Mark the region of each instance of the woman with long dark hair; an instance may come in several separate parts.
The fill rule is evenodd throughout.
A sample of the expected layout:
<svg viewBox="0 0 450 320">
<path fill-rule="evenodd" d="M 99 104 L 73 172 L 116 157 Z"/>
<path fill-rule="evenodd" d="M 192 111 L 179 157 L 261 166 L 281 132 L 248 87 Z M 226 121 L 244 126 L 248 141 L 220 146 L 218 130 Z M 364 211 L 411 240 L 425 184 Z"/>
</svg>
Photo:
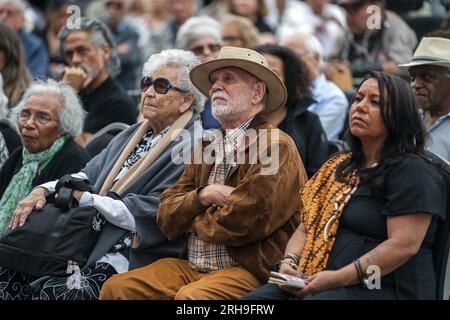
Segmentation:
<svg viewBox="0 0 450 320">
<path fill-rule="evenodd" d="M 446 206 L 446 185 L 439 172 L 424 155 L 424 129 L 414 95 L 407 82 L 399 78 L 382 73 L 372 72 L 360 85 L 350 109 L 348 140 L 351 151 L 339 154 L 330 159 L 305 186 L 301 195 L 303 205 L 302 222 L 289 241 L 285 251 L 285 256 L 280 262 L 279 272 L 296 276 L 300 272 L 308 277 L 305 288 L 297 289 L 269 284 L 248 295 L 245 299 L 269 298 L 274 299 L 288 299 L 293 295 L 299 298 L 318 299 L 435 299 L 437 282 L 431 252 L 439 218 L 445 218 Z"/>
</svg>

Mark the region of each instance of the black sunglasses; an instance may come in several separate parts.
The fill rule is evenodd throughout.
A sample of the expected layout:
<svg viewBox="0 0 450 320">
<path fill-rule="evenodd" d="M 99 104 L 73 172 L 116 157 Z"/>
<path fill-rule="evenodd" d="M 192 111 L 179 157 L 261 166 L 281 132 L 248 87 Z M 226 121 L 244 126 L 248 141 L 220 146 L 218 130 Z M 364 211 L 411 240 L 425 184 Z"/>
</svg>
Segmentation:
<svg viewBox="0 0 450 320">
<path fill-rule="evenodd" d="M 171 89 L 182 93 L 186 93 L 190 91 L 189 90 L 185 90 L 172 85 L 167 79 L 160 77 L 153 80 L 151 77 L 145 76 L 141 79 L 140 86 L 141 93 L 146 91 L 153 85 L 155 92 L 159 93 L 160 94 L 165 94 Z"/>
</svg>

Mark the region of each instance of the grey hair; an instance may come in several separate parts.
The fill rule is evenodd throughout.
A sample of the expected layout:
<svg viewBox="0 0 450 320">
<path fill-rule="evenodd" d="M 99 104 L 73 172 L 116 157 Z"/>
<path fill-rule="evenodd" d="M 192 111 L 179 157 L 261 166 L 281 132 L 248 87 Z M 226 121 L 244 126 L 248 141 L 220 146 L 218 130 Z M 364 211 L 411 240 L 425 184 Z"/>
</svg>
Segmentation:
<svg viewBox="0 0 450 320">
<path fill-rule="evenodd" d="M 60 42 L 59 51 L 61 56 L 65 57 L 64 48 L 64 43 L 67 37 L 73 32 L 80 31 L 84 31 L 90 34 L 91 41 L 95 44 L 97 48 L 101 48 L 106 45 L 110 48 L 110 52 L 109 59 L 107 63 L 107 67 L 112 78 L 120 72 L 120 60 L 116 50 L 116 46 L 111 34 L 108 28 L 104 23 L 99 20 L 86 18 L 81 18 L 79 28 L 72 28 L 67 24 L 61 29 L 58 35 Z"/>
<path fill-rule="evenodd" d="M 193 68 L 201 63 L 198 57 L 194 56 L 193 52 L 175 49 L 170 49 L 168 50 L 164 50 L 159 53 L 151 55 L 147 62 L 144 64 L 143 71 L 143 76 L 147 76 L 157 69 L 167 66 L 171 66 L 179 69 L 177 83 L 175 85 L 183 89 L 189 90 L 190 92 L 194 94 L 194 102 L 193 109 L 202 113 L 206 99 L 206 98 L 192 83 L 189 77 L 189 73 Z"/>
<path fill-rule="evenodd" d="M 15 123 L 17 122 L 17 116 L 23 109 L 26 103 L 34 94 L 47 93 L 54 93 L 58 95 L 63 102 L 60 110 L 58 113 L 60 127 L 62 131 L 72 137 L 75 137 L 81 134 L 86 113 L 83 108 L 77 94 L 75 92 L 71 87 L 63 82 L 57 82 L 49 78 L 47 81 L 38 80 L 32 83 L 28 89 L 25 92 L 16 107 L 11 110 L 10 120 Z"/>
<path fill-rule="evenodd" d="M 209 36 L 213 38 L 218 44 L 222 44 L 221 25 L 214 19 L 210 17 L 206 16 L 190 17 L 186 22 L 181 25 L 177 33 L 176 42 L 176 48 L 184 50 L 187 50 L 190 43 L 200 37 L 204 37 Z"/>
<path fill-rule="evenodd" d="M 0 4 L 14 4 L 17 8 L 19 10 L 24 14 L 28 7 L 28 5 L 25 1 L 21 0 L 0 0 Z"/>
</svg>

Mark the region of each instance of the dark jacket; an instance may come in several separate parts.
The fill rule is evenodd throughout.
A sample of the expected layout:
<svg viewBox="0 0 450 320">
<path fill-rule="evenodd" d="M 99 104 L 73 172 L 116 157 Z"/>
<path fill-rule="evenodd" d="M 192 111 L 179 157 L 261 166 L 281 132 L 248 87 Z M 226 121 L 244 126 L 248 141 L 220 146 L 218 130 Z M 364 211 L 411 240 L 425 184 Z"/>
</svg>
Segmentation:
<svg viewBox="0 0 450 320">
<path fill-rule="evenodd" d="M 14 150 L 22 145 L 21 142 L 20 137 L 17 132 L 18 131 L 14 130 L 11 124 L 8 120 L 4 119 L 0 119 L 0 132 L 3 136 L 5 140 L 6 146 L 8 150 L 9 154 L 11 154 Z"/>
<path fill-rule="evenodd" d="M 207 130 L 210 129 L 216 129 L 221 127 L 221 125 L 218 121 L 212 114 L 212 110 L 211 101 L 209 98 L 205 103 L 203 112 L 202 112 L 201 116 L 203 128 Z"/>
<path fill-rule="evenodd" d="M 318 170 L 327 159 L 328 143 L 325 132 L 321 124 L 319 117 L 314 113 L 307 110 L 313 100 L 310 97 L 299 102 L 295 108 L 289 108 L 288 113 L 284 120 L 279 124 L 278 128 L 289 134 L 294 141 L 296 145 L 308 175 L 310 177 Z"/>
<path fill-rule="evenodd" d="M 24 51 L 27 66 L 33 78 L 42 79 L 46 79 L 48 74 L 49 60 L 50 60 L 48 52 L 44 43 L 39 37 L 24 30 L 20 30 L 19 35 Z"/>
<path fill-rule="evenodd" d="M 79 172 L 89 160 L 89 156 L 84 149 L 74 142 L 72 138 L 69 138 L 59 152 L 54 157 L 38 176 L 33 179 L 32 184 L 33 188 L 41 184 L 58 179 L 64 175 L 70 173 Z M 19 171 L 22 165 L 22 151 L 23 147 L 22 147 L 15 150 L 4 164 L 0 172 L 0 198 L 1 198 L 14 175 Z"/>
<path fill-rule="evenodd" d="M 231 193 L 229 204 L 220 208 L 202 206 L 197 197 L 197 192 L 206 185 L 214 164 L 188 164 L 183 174 L 175 186 L 164 191 L 161 197 L 157 217 L 158 224 L 163 234 L 171 241 L 175 240 L 194 230 L 202 240 L 226 246 L 230 256 L 262 282 L 267 281 L 270 270 L 283 255 L 287 242 L 300 222 L 301 203 L 299 197 L 300 190 L 308 179 L 293 141 L 288 135 L 273 127 L 261 117 L 255 117 L 249 127 L 257 130 L 257 146 L 264 149 L 259 154 L 278 156 L 276 171 L 269 174 L 262 174 L 262 170 L 268 166 L 255 161 L 254 155 L 250 150 L 255 151 L 254 144 L 249 145 L 245 139 L 245 164 L 239 163 L 228 172 L 225 184 L 237 188 Z M 277 141 L 279 154 L 271 147 L 272 140 L 266 141 L 265 137 L 274 139 L 270 132 L 278 132 L 280 137 Z M 203 152 L 209 146 L 210 142 L 203 142 Z"/>
<path fill-rule="evenodd" d="M 93 134 L 108 125 L 115 122 L 121 122 L 131 125 L 135 123 L 138 113 L 137 107 L 133 101 L 118 83 L 109 76 L 107 79 L 91 92 L 87 92 L 86 90 L 81 90 L 79 95 L 84 108 L 88 113 L 84 122 L 84 126 L 83 131 Z"/>
</svg>

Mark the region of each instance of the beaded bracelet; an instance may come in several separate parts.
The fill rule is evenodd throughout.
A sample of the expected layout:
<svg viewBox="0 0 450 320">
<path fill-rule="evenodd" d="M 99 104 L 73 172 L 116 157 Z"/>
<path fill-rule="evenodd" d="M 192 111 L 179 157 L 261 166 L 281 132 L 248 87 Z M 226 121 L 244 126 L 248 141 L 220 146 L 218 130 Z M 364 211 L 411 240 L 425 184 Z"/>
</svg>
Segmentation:
<svg viewBox="0 0 450 320">
<path fill-rule="evenodd" d="M 300 261 L 300 257 L 297 255 L 293 253 L 286 253 L 286 254 L 281 260 L 285 259 L 286 258 L 292 259 L 294 262 L 295 263 L 298 265 Z"/>
</svg>

